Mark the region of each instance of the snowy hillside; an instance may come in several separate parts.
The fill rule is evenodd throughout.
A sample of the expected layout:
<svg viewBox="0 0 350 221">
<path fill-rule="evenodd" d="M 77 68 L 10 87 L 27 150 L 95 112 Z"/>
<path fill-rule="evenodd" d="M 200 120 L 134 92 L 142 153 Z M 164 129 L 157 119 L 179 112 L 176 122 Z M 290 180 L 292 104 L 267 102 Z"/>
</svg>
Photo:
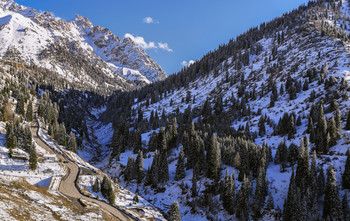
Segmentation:
<svg viewBox="0 0 350 221">
<path fill-rule="evenodd" d="M 164 81 L 135 93 L 119 94 L 110 98 L 106 112 L 100 116 L 105 119 L 114 114 L 114 134 L 109 132 L 110 142 L 100 141 L 103 147 L 111 146 L 110 155 L 106 158 L 102 158 L 100 167 L 113 176 L 119 177 L 126 187 L 139 192 L 165 213 L 173 201 L 179 201 L 181 214 L 187 220 L 210 219 L 214 217 L 223 220 L 233 219 L 241 215 L 229 215 L 223 207 L 210 208 L 222 203 L 224 196 L 219 194 L 227 183 L 224 171 L 234 172 L 235 194 L 239 194 L 243 190 L 241 173 L 245 166 L 240 164 L 244 153 L 240 139 L 248 139 L 248 145 L 252 141 L 261 148 L 270 148 L 271 158 L 268 163 L 265 174 L 268 185 L 268 193 L 273 199 L 275 210 L 271 213 L 265 210 L 257 212 L 253 206 L 257 196 L 255 189 L 258 182 L 258 173 L 251 169 L 249 181 L 252 189 L 249 196 L 250 215 L 264 219 L 271 218 L 278 220 L 283 214 L 287 200 L 288 191 L 294 184 L 289 182 L 297 166 L 290 158 L 286 168 L 279 163 L 279 147 L 281 143 L 286 144 L 291 159 L 294 153 L 303 155 L 301 140 L 306 137 L 310 140 L 309 163 L 311 163 L 313 150 L 317 152 L 316 166 L 319 170 L 317 174 L 325 173 L 332 164 L 337 184 L 340 190 L 340 199 L 344 199 L 348 203 L 349 190 L 342 188 L 342 183 L 349 141 L 348 114 L 350 107 L 349 95 L 350 71 L 350 62 L 349 20 L 350 6 L 347 1 L 314 1 L 299 9 L 249 31 L 216 51 L 207 54 L 200 60 Z M 125 128 L 130 130 L 130 137 L 138 136 L 141 131 L 144 171 L 154 173 L 153 169 L 156 153 L 162 155 L 157 139 L 161 136 L 158 127 L 165 127 L 165 133 L 171 137 L 172 118 L 176 117 L 178 130 L 177 147 L 167 149 L 168 177 L 167 182 L 155 186 L 147 184 L 147 178 L 143 179 L 142 187 L 128 174 L 130 167 L 138 156 L 138 141 L 124 144 L 113 142 L 115 138 L 125 137 Z M 218 137 L 222 160 L 219 187 L 215 188 L 216 183 L 200 173 L 197 183 L 199 196 L 194 198 L 191 194 L 193 179 L 193 168 L 187 164 L 191 157 L 189 147 L 183 137 L 190 133 L 189 122 L 195 122 L 195 130 L 204 142 L 203 154 L 207 154 L 210 134 L 214 132 Z M 331 139 L 323 151 L 319 140 L 321 121 L 316 117 L 324 110 L 324 120 L 328 126 L 325 136 L 330 135 L 332 124 L 336 121 L 338 134 Z M 185 148 L 185 178 L 179 180 L 175 179 L 181 146 Z M 317 202 L 320 209 L 316 214 L 327 216 L 323 211 L 324 195 Z M 128 99 L 130 106 L 123 109 L 117 105 Z M 268 194 L 262 203 L 266 206 Z M 128 115 L 122 112 L 132 109 Z M 110 124 L 105 131 L 111 131 Z M 259 162 L 259 154 L 255 160 Z M 131 155 L 134 161 L 130 160 Z"/>
<path fill-rule="evenodd" d="M 7 61 L 14 61 L 31 65 L 35 65 L 58 73 L 64 78 L 70 82 L 83 82 L 95 87 L 111 87 L 115 89 L 125 89 L 124 84 L 146 84 L 160 80 L 163 80 L 166 76 L 161 67 L 152 60 L 143 50 L 139 48 L 129 39 L 122 41 L 107 29 L 99 26 L 93 26 L 89 20 L 80 16 L 69 22 L 53 16 L 48 12 L 43 13 L 39 13 L 34 9 L 24 7 L 11 0 L 2 0 L 0 3 L 0 56 Z"/>
</svg>

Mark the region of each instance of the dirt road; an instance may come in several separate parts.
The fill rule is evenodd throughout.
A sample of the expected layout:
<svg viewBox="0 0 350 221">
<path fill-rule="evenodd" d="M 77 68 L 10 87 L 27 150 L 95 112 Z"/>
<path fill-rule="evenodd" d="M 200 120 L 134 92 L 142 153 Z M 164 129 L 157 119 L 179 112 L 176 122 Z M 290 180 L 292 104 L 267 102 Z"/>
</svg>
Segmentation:
<svg viewBox="0 0 350 221">
<path fill-rule="evenodd" d="M 79 167 L 74 163 L 65 159 L 62 155 L 55 152 L 39 138 L 37 133 L 38 129 L 38 123 L 34 120 L 31 127 L 31 131 L 34 139 L 37 143 L 40 146 L 51 153 L 56 154 L 59 159 L 66 162 L 65 165 L 67 166 L 68 170 L 67 174 L 62 180 L 59 187 L 59 192 L 70 198 L 76 199 L 81 199 L 98 205 L 102 208 L 107 211 L 114 216 L 118 220 L 127 221 L 136 220 L 123 213 L 116 208 L 104 202 L 84 196 L 78 190 L 75 185 L 75 180 L 78 175 Z"/>
</svg>

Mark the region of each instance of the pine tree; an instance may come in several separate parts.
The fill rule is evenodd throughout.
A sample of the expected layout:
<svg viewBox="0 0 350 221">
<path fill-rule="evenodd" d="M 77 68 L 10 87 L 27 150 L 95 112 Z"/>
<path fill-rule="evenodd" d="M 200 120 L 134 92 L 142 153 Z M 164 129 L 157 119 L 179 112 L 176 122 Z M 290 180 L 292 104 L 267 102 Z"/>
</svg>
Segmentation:
<svg viewBox="0 0 350 221">
<path fill-rule="evenodd" d="M 272 195 L 270 194 L 269 193 L 268 198 L 266 205 L 266 210 L 270 211 L 275 209 L 274 204 L 274 200 Z"/>
<path fill-rule="evenodd" d="M 96 193 L 98 193 L 100 190 L 100 182 L 98 178 L 96 178 L 93 185 L 92 186 L 92 190 Z"/>
<path fill-rule="evenodd" d="M 198 195 L 197 186 L 197 178 L 198 180 L 197 175 L 198 177 L 197 171 L 193 170 L 192 185 L 191 189 L 191 193 L 192 197 L 196 197 Z M 196 164 L 195 167 L 199 167 L 197 165 L 199 164 Z"/>
<path fill-rule="evenodd" d="M 144 177 L 143 166 L 143 152 L 141 149 L 138 154 L 136 159 L 135 166 L 137 181 L 139 183 L 141 183 Z"/>
<path fill-rule="evenodd" d="M 76 137 L 74 132 L 73 134 L 72 130 L 69 135 L 68 141 L 67 144 L 67 148 L 72 151 L 72 152 L 77 153 L 76 142 Z"/>
<path fill-rule="evenodd" d="M 342 128 L 341 121 L 341 116 L 340 112 L 339 107 L 338 107 L 335 112 L 335 119 L 337 131 L 338 131 L 340 132 Z M 339 136 L 338 139 L 340 138 Z"/>
<path fill-rule="evenodd" d="M 185 157 L 183 147 L 182 145 L 179 155 L 179 157 L 177 163 L 176 169 L 175 180 L 178 181 L 184 178 L 185 176 Z"/>
<path fill-rule="evenodd" d="M 30 149 L 29 156 L 29 168 L 32 170 L 36 170 L 37 166 L 37 156 L 36 152 L 35 147 L 33 144 Z"/>
<path fill-rule="evenodd" d="M 156 150 L 152 163 L 151 167 L 148 173 L 148 181 L 147 183 L 152 185 L 152 187 L 157 187 L 159 179 L 159 152 Z"/>
<path fill-rule="evenodd" d="M 346 125 L 344 129 L 346 130 L 350 130 L 350 109 L 347 116 L 347 118 Z"/>
<path fill-rule="evenodd" d="M 347 152 L 347 158 L 345 166 L 345 168 L 344 172 L 342 176 L 342 184 L 343 188 L 348 189 L 350 189 L 350 148 Z"/>
<path fill-rule="evenodd" d="M 219 172 L 221 164 L 221 156 L 220 151 L 215 133 L 213 133 L 212 137 L 211 137 L 209 146 L 208 147 L 207 156 L 208 174 L 208 178 L 215 180 L 219 178 Z"/>
<path fill-rule="evenodd" d="M 136 137 L 135 144 L 133 152 L 135 154 L 139 152 L 141 149 L 142 151 L 142 137 L 141 132 L 137 131 L 139 132 L 136 132 Z"/>
<path fill-rule="evenodd" d="M 245 176 L 244 175 L 243 181 L 241 187 L 237 195 L 236 205 L 237 205 L 236 217 L 240 219 L 241 220 L 249 220 L 249 206 L 248 202 L 249 198 L 249 181 L 247 177 Z"/>
<path fill-rule="evenodd" d="M 349 202 L 347 198 L 347 194 L 346 192 L 343 196 L 342 203 L 342 209 L 344 217 L 343 220 L 350 220 L 350 211 L 348 203 Z"/>
<path fill-rule="evenodd" d="M 328 132 L 330 136 L 329 146 L 331 147 L 332 146 L 336 145 L 338 138 L 339 136 L 340 138 L 339 134 L 334 117 L 331 117 L 331 118 L 328 125 Z"/>
<path fill-rule="evenodd" d="M 29 103 L 27 109 L 26 116 L 26 120 L 29 122 L 33 121 L 33 110 L 32 101 L 29 101 Z"/>
<path fill-rule="evenodd" d="M 181 217 L 179 209 L 179 205 L 176 201 L 172 203 L 168 213 L 168 220 L 171 221 L 181 221 Z"/>
<path fill-rule="evenodd" d="M 233 214 L 234 210 L 234 204 L 233 206 L 234 200 L 234 194 L 235 196 L 234 187 L 235 186 L 234 181 L 233 174 L 229 175 L 228 172 L 228 170 L 226 170 L 225 184 L 224 191 L 222 197 L 223 202 L 223 206 L 229 214 Z"/>
<path fill-rule="evenodd" d="M 266 131 L 265 125 L 264 118 L 265 117 L 261 116 L 259 122 L 258 121 L 259 132 L 259 136 L 261 136 L 261 137 L 265 135 Z"/>
<path fill-rule="evenodd" d="M 114 204 L 115 198 L 115 194 L 113 190 L 112 184 L 108 177 L 106 176 L 104 176 L 101 186 L 101 192 L 104 197 L 110 202 L 108 203 Z"/>
<path fill-rule="evenodd" d="M 158 178 L 160 183 L 166 183 L 169 179 L 169 173 L 168 162 L 167 145 L 166 138 L 164 133 L 163 131 L 163 135 L 159 137 L 160 140 L 158 141 L 160 146 L 159 145 L 160 153 L 159 157 Z"/>
<path fill-rule="evenodd" d="M 298 216 L 301 214 L 295 214 L 299 212 L 298 205 L 299 202 L 297 200 L 297 190 L 295 182 L 295 175 L 294 170 L 293 168 L 292 174 L 290 180 L 287 198 L 285 201 L 284 205 L 283 216 L 283 220 L 289 221 L 290 220 L 296 220 L 296 216 Z"/>
<path fill-rule="evenodd" d="M 324 203 L 323 214 L 323 218 L 327 220 L 327 219 L 334 220 L 342 220 L 343 216 L 342 211 L 342 207 L 340 199 L 338 187 L 336 181 L 335 173 L 333 169 L 333 165 L 330 165 L 330 166 L 327 172 L 327 180 L 325 194 Z"/>
<path fill-rule="evenodd" d="M 318 122 L 316 126 L 315 134 L 316 136 L 314 140 L 315 141 L 316 149 L 317 152 L 321 152 L 326 153 L 328 152 L 329 144 L 329 140 L 330 138 L 328 133 L 327 132 L 327 123 L 324 114 L 323 108 L 323 104 L 321 104 L 319 108 L 318 118 Z"/>
<path fill-rule="evenodd" d="M 129 156 L 128 160 L 127 165 L 124 171 L 124 176 L 126 181 L 130 181 L 135 178 L 135 161 L 133 157 L 134 156 Z"/>
</svg>

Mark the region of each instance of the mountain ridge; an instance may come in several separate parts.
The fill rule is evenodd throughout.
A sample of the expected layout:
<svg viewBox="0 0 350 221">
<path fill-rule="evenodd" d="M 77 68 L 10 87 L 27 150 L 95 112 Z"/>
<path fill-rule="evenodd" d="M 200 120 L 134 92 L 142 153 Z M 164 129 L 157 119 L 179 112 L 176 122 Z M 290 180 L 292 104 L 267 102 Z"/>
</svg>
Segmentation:
<svg viewBox="0 0 350 221">
<path fill-rule="evenodd" d="M 39 13 L 34 9 L 23 6 L 18 4 L 14 1 L 8 1 L 4 0 L 0 2 L 0 15 L 2 18 L 0 34 L 0 41 L 3 45 L 0 49 L 0 53 L 3 59 L 16 61 L 36 65 L 57 72 L 68 81 L 73 82 L 83 81 L 93 87 L 101 86 L 106 88 L 111 87 L 115 89 L 127 89 L 122 85 L 126 83 L 132 86 L 142 85 L 161 80 L 166 78 L 166 75 L 159 65 L 147 55 L 145 51 L 137 47 L 131 40 L 125 39 L 122 41 L 108 29 L 98 26 L 94 26 L 88 19 L 78 15 L 73 20 L 69 21 L 54 17 L 50 12 Z M 98 83 L 98 79 L 105 79 L 105 86 Z"/>
</svg>

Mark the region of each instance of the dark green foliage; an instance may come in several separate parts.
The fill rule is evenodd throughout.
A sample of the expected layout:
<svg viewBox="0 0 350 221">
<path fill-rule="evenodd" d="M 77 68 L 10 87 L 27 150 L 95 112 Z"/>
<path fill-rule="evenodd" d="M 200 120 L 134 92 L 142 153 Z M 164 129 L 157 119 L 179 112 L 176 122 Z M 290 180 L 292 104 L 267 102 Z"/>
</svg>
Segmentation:
<svg viewBox="0 0 350 221">
<path fill-rule="evenodd" d="M 259 136 L 264 136 L 266 132 L 264 117 L 262 116 L 261 116 L 258 124 L 259 130 Z"/>
<path fill-rule="evenodd" d="M 288 135 L 288 139 L 292 139 L 293 138 L 295 133 L 296 133 L 295 120 L 295 115 L 296 114 L 292 113 L 291 114 L 285 113 L 281 119 L 280 119 L 276 128 L 274 132 L 279 135 Z"/>
<path fill-rule="evenodd" d="M 329 144 L 330 147 L 336 145 L 337 143 L 338 138 L 340 138 L 340 132 L 337 127 L 334 117 L 330 117 L 332 118 L 329 120 L 328 126 L 327 130 L 328 128 L 328 133 L 330 137 Z"/>
<path fill-rule="evenodd" d="M 168 215 L 168 220 L 171 221 L 181 221 L 181 217 L 179 209 L 179 205 L 176 201 L 172 203 L 169 210 Z"/>
<path fill-rule="evenodd" d="M 31 147 L 29 151 L 29 168 L 32 170 L 36 170 L 37 166 L 37 158 L 36 149 L 34 145 L 31 145 Z"/>
<path fill-rule="evenodd" d="M 288 157 L 288 150 L 286 145 L 284 141 L 281 141 L 276 152 L 275 158 L 274 161 L 275 164 L 281 164 L 281 171 L 284 172 L 286 167 L 287 167 Z"/>
<path fill-rule="evenodd" d="M 236 204 L 236 217 L 241 220 L 249 220 L 249 206 L 248 202 L 249 198 L 249 181 L 247 177 L 244 177 L 243 180 L 241 187 L 237 195 Z"/>
<path fill-rule="evenodd" d="M 106 176 L 104 176 L 101 186 L 101 192 L 103 196 L 107 199 L 109 203 L 114 204 L 115 198 L 115 193 L 114 193 L 111 180 Z"/>
<path fill-rule="evenodd" d="M 342 203 L 342 209 L 344 217 L 343 220 L 350 220 L 350 214 L 349 203 L 348 205 L 349 201 L 347 196 L 347 194 L 346 192 L 343 196 Z"/>
<path fill-rule="evenodd" d="M 177 181 L 183 179 L 185 176 L 185 153 L 184 155 L 183 147 L 181 147 L 181 148 L 178 159 L 176 167 L 175 181 L 176 179 Z"/>
<path fill-rule="evenodd" d="M 92 186 L 92 190 L 96 193 L 98 193 L 100 191 L 101 187 L 100 181 L 99 178 L 96 178 L 93 185 Z"/>
<path fill-rule="evenodd" d="M 219 179 L 219 175 L 221 164 L 221 155 L 220 150 L 218 146 L 217 138 L 215 134 L 213 134 L 210 140 L 210 141 L 207 152 L 207 162 L 208 168 L 207 172 L 208 178 L 210 178 L 214 180 Z"/>
<path fill-rule="evenodd" d="M 72 130 L 69 135 L 68 141 L 67 144 L 67 148 L 72 151 L 72 152 L 77 153 L 76 142 L 76 137 L 74 132 L 73 134 Z"/>
<path fill-rule="evenodd" d="M 138 184 L 139 183 L 141 183 L 144 177 L 143 164 L 143 152 L 141 149 L 138 154 L 136 159 L 135 166 L 135 171 Z"/>
<path fill-rule="evenodd" d="M 135 170 L 135 161 L 133 157 L 134 156 L 129 156 L 128 160 L 127 165 L 124 171 L 124 177 L 126 181 L 130 181 L 136 177 Z"/>
<path fill-rule="evenodd" d="M 229 214 L 233 214 L 234 212 L 234 205 L 235 189 L 235 185 L 234 178 L 233 174 L 229 175 L 227 169 L 226 174 L 225 181 L 225 185 L 223 190 L 222 197 L 223 205 L 226 210 Z"/>
<path fill-rule="evenodd" d="M 15 138 L 14 133 L 13 122 L 6 124 L 6 145 L 8 148 L 9 149 L 8 154 L 10 158 L 12 158 L 13 150 L 13 148 L 15 148 L 17 144 L 16 143 L 16 136 Z"/>
<path fill-rule="evenodd" d="M 348 189 L 350 189 L 350 148 L 347 152 L 347 158 L 345 166 L 345 168 L 344 172 L 342 176 L 342 184 L 343 188 Z"/>
<path fill-rule="evenodd" d="M 317 125 L 316 125 L 314 141 L 316 146 L 316 150 L 319 154 L 320 152 L 324 153 L 327 153 L 329 148 L 330 136 L 328 132 L 327 131 L 327 123 L 324 114 L 323 108 L 323 104 L 322 103 L 319 107 Z"/>
<path fill-rule="evenodd" d="M 350 130 L 350 111 L 349 109 L 348 115 L 346 119 L 346 124 L 344 129 L 346 130 Z"/>
<path fill-rule="evenodd" d="M 323 217 L 324 219 L 337 220 L 342 220 L 343 218 L 342 207 L 340 199 L 338 187 L 336 181 L 335 173 L 333 169 L 333 168 L 332 164 L 328 169 L 327 174 L 327 180 L 325 192 L 324 204 L 323 213 Z"/>
<path fill-rule="evenodd" d="M 26 113 L 26 121 L 30 122 L 33 121 L 33 108 L 32 101 L 29 101 L 29 102 Z"/>
</svg>

